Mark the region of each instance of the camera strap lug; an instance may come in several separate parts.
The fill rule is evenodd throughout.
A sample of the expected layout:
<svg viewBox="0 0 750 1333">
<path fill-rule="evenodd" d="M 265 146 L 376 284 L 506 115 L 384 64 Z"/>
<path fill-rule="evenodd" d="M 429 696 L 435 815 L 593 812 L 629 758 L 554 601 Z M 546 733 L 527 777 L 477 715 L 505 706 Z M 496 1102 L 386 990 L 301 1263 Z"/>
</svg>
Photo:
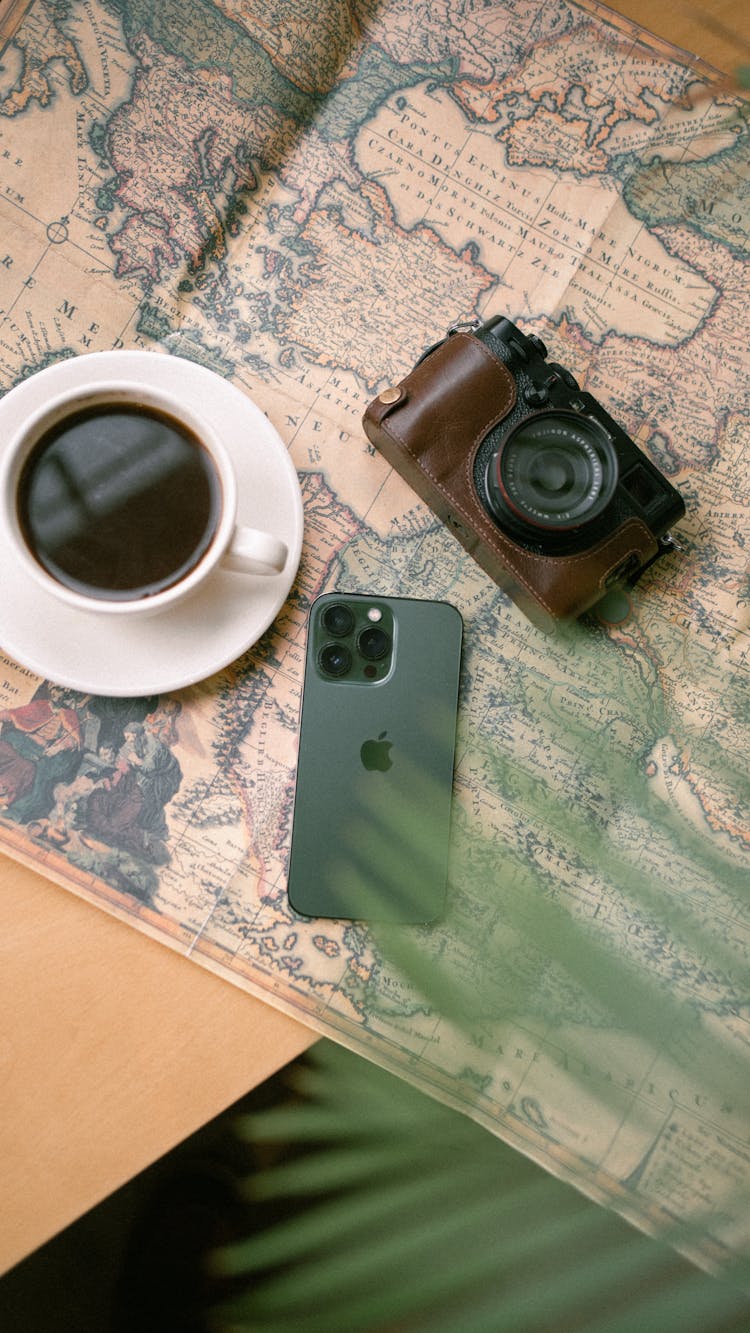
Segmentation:
<svg viewBox="0 0 750 1333">
<path fill-rule="evenodd" d="M 671 533 L 668 532 L 657 538 L 657 551 L 652 557 L 639 566 L 635 573 L 627 576 L 625 580 L 627 586 L 632 587 L 640 579 L 644 572 L 663 556 L 675 551 L 680 552 L 686 549 L 678 543 Z"/>
<path fill-rule="evenodd" d="M 469 319 L 456 321 L 447 329 L 447 337 L 459 332 L 473 332 L 482 325 L 478 317 L 473 317 Z"/>
<path fill-rule="evenodd" d="M 686 549 L 673 535 L 670 530 L 658 539 L 660 544 L 663 545 L 663 550 L 661 553 L 665 554 L 672 550 L 682 553 Z"/>
<path fill-rule="evenodd" d="M 466 320 L 454 322 L 447 330 L 445 337 L 426 348 L 421 354 L 414 365 L 419 365 L 433 352 L 445 342 L 449 338 L 456 333 L 461 332 L 473 332 L 481 326 L 481 321 L 477 318 L 472 318 Z"/>
</svg>

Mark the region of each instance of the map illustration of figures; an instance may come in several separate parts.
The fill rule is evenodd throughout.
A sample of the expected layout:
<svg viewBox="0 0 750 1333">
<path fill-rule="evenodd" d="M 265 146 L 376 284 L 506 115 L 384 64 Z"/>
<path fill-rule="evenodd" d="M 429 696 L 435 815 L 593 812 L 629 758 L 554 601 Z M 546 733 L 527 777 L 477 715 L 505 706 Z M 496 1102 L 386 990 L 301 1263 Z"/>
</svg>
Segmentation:
<svg viewBox="0 0 750 1333">
<path fill-rule="evenodd" d="M 168 861 L 167 845 L 169 833 L 164 810 L 181 785 L 181 768 L 170 744 L 174 731 L 173 718 L 180 704 L 150 700 L 87 698 L 52 685 L 42 684 L 30 702 L 0 712 L 0 808 L 5 819 L 25 828 L 35 839 L 64 850 L 67 858 L 143 898 L 156 888 L 157 877 L 146 869 Z"/>
<path fill-rule="evenodd" d="M 211 367 L 261 405 L 287 445 L 302 482 L 307 535 L 298 579 L 278 619 L 251 652 L 207 681 L 169 696 L 123 701 L 65 691 L 7 657 L 0 659 L 0 845 L 68 888 L 459 1108 L 594 1198 L 654 1231 L 678 1225 L 677 1243 L 709 1267 L 748 1252 L 750 976 L 748 727 L 750 712 L 748 233 L 750 198 L 747 110 L 706 71 L 592 3 L 352 1 L 308 4 L 238 0 L 31 0 L 8 11 L 0 73 L 0 389 L 62 359 L 115 348 L 152 348 Z M 617 607 L 549 637 L 532 627 L 365 441 L 362 410 L 456 320 L 496 314 L 538 334 L 686 497 L 677 553 L 656 564 Z M 449 907 L 441 923 L 389 941 L 358 923 L 312 922 L 290 912 L 286 884 L 306 617 L 312 598 L 329 588 L 443 598 L 462 611 L 465 633 Z"/>
</svg>

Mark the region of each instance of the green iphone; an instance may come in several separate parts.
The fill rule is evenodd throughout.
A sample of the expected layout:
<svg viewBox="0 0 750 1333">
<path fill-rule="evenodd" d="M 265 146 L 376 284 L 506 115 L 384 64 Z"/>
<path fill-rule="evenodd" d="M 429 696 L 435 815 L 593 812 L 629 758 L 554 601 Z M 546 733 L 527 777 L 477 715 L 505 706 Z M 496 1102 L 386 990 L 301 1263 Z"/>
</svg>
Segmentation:
<svg viewBox="0 0 750 1333">
<path fill-rule="evenodd" d="M 444 602 L 333 593 L 317 598 L 310 613 L 288 886 L 289 901 L 295 911 L 306 916 L 425 923 L 441 915 L 446 891 L 462 625 L 458 610 Z"/>
</svg>

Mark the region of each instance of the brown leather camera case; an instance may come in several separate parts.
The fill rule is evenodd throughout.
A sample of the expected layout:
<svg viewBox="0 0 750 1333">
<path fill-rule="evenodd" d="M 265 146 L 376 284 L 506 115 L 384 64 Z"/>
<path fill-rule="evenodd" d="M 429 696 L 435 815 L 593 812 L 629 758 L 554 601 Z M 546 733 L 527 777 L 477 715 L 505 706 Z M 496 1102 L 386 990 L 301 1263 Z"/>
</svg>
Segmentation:
<svg viewBox="0 0 750 1333">
<path fill-rule="evenodd" d="M 395 387 L 385 390 L 369 404 L 362 422 L 368 438 L 449 528 L 485 571 L 504 589 L 535 624 L 548 631 L 557 620 L 577 617 L 602 597 L 613 574 L 634 555 L 639 565 L 657 554 L 656 538 L 639 518 L 627 518 L 612 534 L 588 550 L 572 555 L 536 555 L 519 546 L 494 523 L 476 494 L 473 478 L 476 452 L 490 430 L 508 415 L 516 401 L 516 384 L 511 372 L 486 344 L 469 334 L 457 332 L 440 344 Z"/>
</svg>

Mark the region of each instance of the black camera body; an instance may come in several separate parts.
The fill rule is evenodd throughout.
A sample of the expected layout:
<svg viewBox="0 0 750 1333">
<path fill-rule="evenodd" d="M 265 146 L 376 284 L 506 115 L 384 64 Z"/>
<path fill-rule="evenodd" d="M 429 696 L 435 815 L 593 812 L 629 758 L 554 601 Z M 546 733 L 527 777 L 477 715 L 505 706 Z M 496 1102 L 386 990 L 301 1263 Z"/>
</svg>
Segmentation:
<svg viewBox="0 0 750 1333">
<path fill-rule="evenodd" d="M 457 328 L 423 354 L 400 385 L 384 390 L 367 409 L 363 424 L 369 438 L 445 522 L 477 560 L 536 623 L 547 629 L 557 620 L 578 616 L 595 604 L 614 584 L 634 583 L 651 563 L 675 546 L 667 530 L 685 513 L 683 498 L 593 396 L 581 390 L 570 370 L 547 359 L 547 349 L 537 336 L 524 334 L 509 319 L 497 317 L 470 331 Z"/>
</svg>

